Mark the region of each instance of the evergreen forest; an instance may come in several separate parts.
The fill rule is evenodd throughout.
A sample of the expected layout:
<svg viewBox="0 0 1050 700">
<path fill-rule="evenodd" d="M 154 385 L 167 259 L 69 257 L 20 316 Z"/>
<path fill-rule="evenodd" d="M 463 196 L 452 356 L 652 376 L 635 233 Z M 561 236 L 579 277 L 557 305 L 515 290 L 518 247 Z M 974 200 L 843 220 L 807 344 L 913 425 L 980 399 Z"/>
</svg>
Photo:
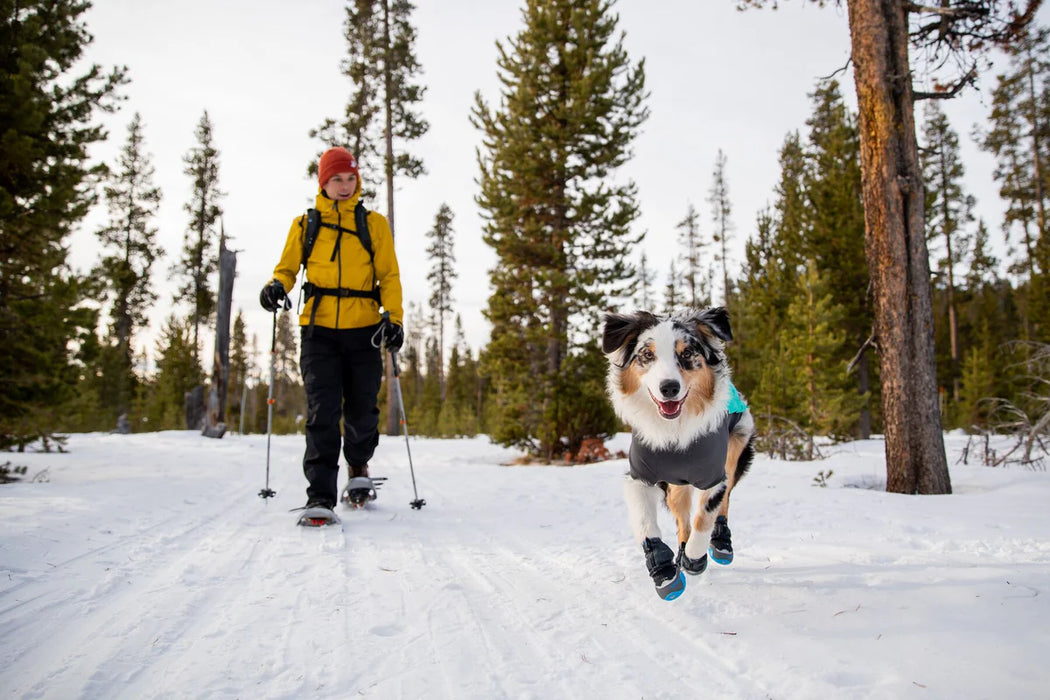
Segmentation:
<svg viewBox="0 0 1050 700">
<path fill-rule="evenodd" d="M 678 251 L 669 270 L 654 270 L 637 223 L 642 202 L 628 174 L 633 143 L 649 116 L 645 57 L 629 55 L 612 1 L 527 0 L 519 33 L 498 42 L 501 92 L 495 100 L 478 94 L 467 118 L 481 136 L 475 199 L 484 219 L 483 239 L 500 261 L 488 274 L 488 343 L 473 349 L 465 339 L 455 283 L 466 267 L 457 257 L 456 212 L 443 204 L 425 235 L 430 297 L 405 300 L 412 326 L 400 358 L 402 395 L 412 434 L 439 437 L 486 435 L 544 462 L 582 461 L 590 456 L 584 445 L 623 430 L 605 397 L 606 362 L 597 343 L 602 312 L 725 305 L 733 318 L 732 379 L 754 410 L 762 449 L 785 459 L 815 459 L 830 441 L 864 438 L 884 432 L 879 340 L 866 246 L 860 118 L 844 99 L 851 86 L 832 76 L 811 85 L 809 118 L 781 139 L 778 184 L 756 221 L 735 221 L 729 164 L 745 155 L 719 151 L 705 200 L 684 207 L 674 234 Z M 187 398 L 210 381 L 223 213 L 222 149 L 205 106 L 183 161 L 186 190 L 183 249 L 165 252 L 157 242 L 156 204 L 169 194 L 155 186 L 148 125 L 136 113 L 125 133 L 108 134 L 98 126 L 98 115 L 136 108 L 121 97 L 129 78 L 123 68 L 86 65 L 80 60 L 92 37 L 83 19 L 88 2 L 1 2 L 4 45 L 0 98 L 0 450 L 22 450 L 37 443 L 61 448 L 63 434 L 82 431 L 200 429 L 187 423 Z M 1002 44 L 987 119 L 979 124 L 952 124 L 941 107 L 944 95 L 915 100 L 914 120 L 923 184 L 938 401 L 943 429 L 982 434 L 1008 431 L 1046 442 L 1050 427 L 1050 29 L 1031 22 Z M 318 114 L 317 148 L 341 142 L 385 165 L 378 190 L 393 228 L 395 178 L 417 178 L 428 166 L 406 149 L 428 129 L 420 111 L 426 84 L 414 51 L 413 5 L 405 0 L 348 1 L 346 26 L 392 27 L 383 40 L 359 45 L 348 31 L 346 116 L 334 119 Z M 274 433 L 301 433 L 306 401 L 298 365 L 299 330 L 293 313 L 275 314 L 272 338 L 249 334 L 243 315 L 258 308 L 234 310 L 224 420 L 233 432 L 266 433 L 271 396 Z M 1004 218 L 984 221 L 966 184 L 960 143 L 968 138 L 993 157 Z M 78 275 L 69 264 L 68 238 L 94 208 L 106 212 L 106 224 L 95 232 L 99 254 L 92 270 Z M 181 291 L 162 328 L 147 328 L 147 311 L 158 305 L 157 283 L 171 276 Z M 114 162 L 93 162 L 90 147 L 107 138 L 123 144 Z M 387 431 L 399 429 L 388 400 L 389 374 L 379 401 Z M 745 260 L 732 263 L 728 250 L 742 243 Z M 149 331 L 155 342 L 143 352 L 135 342 Z M 317 154 L 304 154 L 305 171 Z"/>
</svg>

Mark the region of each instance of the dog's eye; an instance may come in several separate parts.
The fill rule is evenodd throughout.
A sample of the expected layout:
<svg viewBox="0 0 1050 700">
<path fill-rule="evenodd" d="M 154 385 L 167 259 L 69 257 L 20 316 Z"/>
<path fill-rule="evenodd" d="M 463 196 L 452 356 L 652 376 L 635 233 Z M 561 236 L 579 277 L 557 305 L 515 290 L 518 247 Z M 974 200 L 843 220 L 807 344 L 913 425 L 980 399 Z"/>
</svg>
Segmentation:
<svg viewBox="0 0 1050 700">
<path fill-rule="evenodd" d="M 651 363 L 655 360 L 655 354 L 650 348 L 645 348 L 638 353 L 637 358 L 638 363 L 643 365 Z"/>
</svg>

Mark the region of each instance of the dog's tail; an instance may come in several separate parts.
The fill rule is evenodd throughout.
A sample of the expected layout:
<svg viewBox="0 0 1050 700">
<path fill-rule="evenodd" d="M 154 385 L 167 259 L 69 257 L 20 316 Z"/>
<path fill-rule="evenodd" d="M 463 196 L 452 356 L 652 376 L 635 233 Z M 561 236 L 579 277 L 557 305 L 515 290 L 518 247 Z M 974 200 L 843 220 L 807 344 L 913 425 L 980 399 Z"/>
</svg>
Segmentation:
<svg viewBox="0 0 1050 700">
<path fill-rule="evenodd" d="M 747 443 L 743 449 L 737 461 L 734 483 L 738 482 L 748 473 L 755 455 L 755 448 L 756 436 L 753 431 L 748 438 Z"/>
</svg>

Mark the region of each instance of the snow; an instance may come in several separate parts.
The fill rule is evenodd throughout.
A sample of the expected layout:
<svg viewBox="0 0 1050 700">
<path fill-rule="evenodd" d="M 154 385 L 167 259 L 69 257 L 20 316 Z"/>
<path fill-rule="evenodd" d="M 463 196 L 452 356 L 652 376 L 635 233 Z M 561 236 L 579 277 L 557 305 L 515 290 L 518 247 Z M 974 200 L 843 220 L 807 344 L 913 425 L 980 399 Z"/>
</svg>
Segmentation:
<svg viewBox="0 0 1050 700">
<path fill-rule="evenodd" d="M 371 511 L 342 511 L 342 529 L 304 530 L 289 510 L 305 503 L 301 435 L 272 439 L 271 500 L 257 497 L 265 479 L 265 435 L 205 439 L 195 432 L 73 435 L 66 454 L 8 454 L 1 458 L 49 480 L 0 486 L 0 689 L 17 698 L 679 698 L 698 693 L 717 698 L 1046 698 L 1050 682 L 1045 650 L 1050 649 L 1050 555 L 1050 474 L 955 463 L 966 437 L 947 436 L 955 496 L 921 497 L 886 494 L 883 446 L 877 439 L 838 446 L 824 462 L 784 463 L 761 456 L 734 494 L 731 518 L 737 559 L 728 567 L 713 565 L 673 603 L 658 599 L 628 527 L 621 493 L 625 460 L 578 467 L 508 466 L 516 455 L 483 439 L 411 442 L 418 489 L 427 506 L 415 511 L 404 439 L 383 437 L 371 472 L 389 477 Z M 674 541 L 670 516 L 663 512 L 666 539 Z M 824 489 L 813 478 L 831 470 Z M 612 445 L 623 450 L 629 438 L 622 434 Z"/>
</svg>

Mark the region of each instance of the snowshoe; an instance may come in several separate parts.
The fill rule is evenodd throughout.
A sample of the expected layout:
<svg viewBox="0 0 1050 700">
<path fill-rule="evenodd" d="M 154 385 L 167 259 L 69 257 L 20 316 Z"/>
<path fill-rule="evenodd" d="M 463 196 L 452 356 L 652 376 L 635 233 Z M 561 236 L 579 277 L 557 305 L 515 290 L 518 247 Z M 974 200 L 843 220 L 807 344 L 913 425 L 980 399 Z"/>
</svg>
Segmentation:
<svg viewBox="0 0 1050 700">
<path fill-rule="evenodd" d="M 708 561 L 708 553 L 703 554 L 699 559 L 693 559 L 686 555 L 685 550 L 686 543 L 682 542 L 680 546 L 678 553 L 676 562 L 680 569 L 686 573 L 692 575 L 698 575 L 702 573 L 706 570 Z"/>
<path fill-rule="evenodd" d="M 731 535 L 726 516 L 717 516 L 710 540 L 709 551 L 711 558 L 717 563 L 721 565 L 727 565 L 731 563 L 733 559 L 733 549 L 731 541 Z"/>
<path fill-rule="evenodd" d="M 341 493 L 340 501 L 348 507 L 356 509 L 362 508 L 369 502 L 376 500 L 378 488 L 385 482 L 385 477 L 372 478 L 365 476 L 356 476 L 351 479 Z"/>
<path fill-rule="evenodd" d="M 328 504 L 324 503 L 310 503 L 301 510 L 297 525 L 307 527 L 322 527 L 332 525 L 338 525 L 341 521 Z"/>
<path fill-rule="evenodd" d="M 681 595 L 686 585 L 685 576 L 679 570 L 675 562 L 675 554 L 669 547 L 658 538 L 646 538 L 643 542 L 643 549 L 648 570 L 656 588 L 656 592 L 662 599 L 670 601 L 675 599 Z"/>
</svg>

